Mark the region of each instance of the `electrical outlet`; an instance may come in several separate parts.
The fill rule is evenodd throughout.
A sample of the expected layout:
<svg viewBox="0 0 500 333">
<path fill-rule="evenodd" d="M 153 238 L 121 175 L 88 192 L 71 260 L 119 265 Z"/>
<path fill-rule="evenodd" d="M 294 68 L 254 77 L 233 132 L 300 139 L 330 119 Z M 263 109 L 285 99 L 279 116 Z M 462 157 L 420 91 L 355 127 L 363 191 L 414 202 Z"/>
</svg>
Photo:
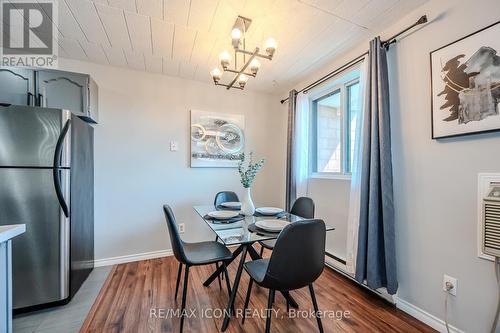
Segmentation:
<svg viewBox="0 0 500 333">
<path fill-rule="evenodd" d="M 447 292 L 452 295 L 455 296 L 456 296 L 458 284 L 458 280 L 445 274 L 443 277 L 443 291 Z M 448 289 L 447 285 L 448 281 L 451 285 L 451 289 Z"/>
<path fill-rule="evenodd" d="M 176 141 L 171 141 L 170 144 L 170 151 L 174 152 L 177 151 L 178 151 L 178 142 Z"/>
</svg>

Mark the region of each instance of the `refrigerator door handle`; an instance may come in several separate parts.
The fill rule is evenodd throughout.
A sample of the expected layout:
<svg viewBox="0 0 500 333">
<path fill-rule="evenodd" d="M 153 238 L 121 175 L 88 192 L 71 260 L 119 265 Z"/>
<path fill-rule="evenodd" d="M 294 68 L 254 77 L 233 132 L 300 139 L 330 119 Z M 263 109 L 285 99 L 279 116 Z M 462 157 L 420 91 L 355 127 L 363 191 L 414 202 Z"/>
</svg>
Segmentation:
<svg viewBox="0 0 500 333">
<path fill-rule="evenodd" d="M 59 168 L 61 160 L 63 144 L 65 137 L 68 132 L 71 122 L 71 120 L 67 120 L 61 132 L 56 145 L 54 157 L 53 168 L 53 173 L 54 185 L 57 197 L 60 205 L 66 217 L 69 217 L 69 211 L 68 206 L 65 200 L 61 184 L 61 177 Z"/>
</svg>

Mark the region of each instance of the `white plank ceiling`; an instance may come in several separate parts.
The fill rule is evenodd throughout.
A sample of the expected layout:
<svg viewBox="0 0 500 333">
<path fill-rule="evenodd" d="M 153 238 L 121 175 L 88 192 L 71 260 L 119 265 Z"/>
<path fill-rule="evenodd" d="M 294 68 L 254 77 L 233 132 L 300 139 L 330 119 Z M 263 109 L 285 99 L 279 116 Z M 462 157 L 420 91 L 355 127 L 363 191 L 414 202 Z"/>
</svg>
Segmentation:
<svg viewBox="0 0 500 333">
<path fill-rule="evenodd" d="M 218 64 L 218 54 L 224 50 L 231 50 L 230 31 L 238 14 L 253 19 L 246 41 L 247 47 L 261 46 L 269 36 L 278 40 L 278 49 L 272 62 L 264 60 L 257 78 L 248 81 L 247 88 L 273 92 L 297 82 L 329 60 L 370 37 L 428 0 L 58 0 L 59 10 L 58 42 L 61 57 L 76 59 L 197 80 L 211 82 L 209 71 Z"/>
</svg>

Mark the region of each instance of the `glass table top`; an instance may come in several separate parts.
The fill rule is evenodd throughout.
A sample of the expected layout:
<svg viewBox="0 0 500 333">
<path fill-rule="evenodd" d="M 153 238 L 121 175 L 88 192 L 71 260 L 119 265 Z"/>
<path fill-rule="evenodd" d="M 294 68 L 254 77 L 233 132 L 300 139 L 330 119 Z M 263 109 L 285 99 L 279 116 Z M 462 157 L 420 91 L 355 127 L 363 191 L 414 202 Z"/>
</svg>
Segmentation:
<svg viewBox="0 0 500 333">
<path fill-rule="evenodd" d="M 213 205 L 207 205 L 205 206 L 193 206 L 194 209 L 199 215 L 224 243 L 226 245 L 235 245 L 249 243 L 253 243 L 258 241 L 278 239 L 279 233 L 271 234 L 261 234 L 257 232 L 253 232 L 249 231 L 248 226 L 260 220 L 273 219 L 277 217 L 271 216 L 246 216 L 243 220 L 232 223 L 214 223 L 210 220 L 204 218 L 208 213 L 217 210 Z M 305 220 L 302 217 L 287 213 L 282 219 L 292 223 L 298 221 Z M 330 231 L 334 230 L 334 227 L 326 225 L 326 230 Z"/>
</svg>

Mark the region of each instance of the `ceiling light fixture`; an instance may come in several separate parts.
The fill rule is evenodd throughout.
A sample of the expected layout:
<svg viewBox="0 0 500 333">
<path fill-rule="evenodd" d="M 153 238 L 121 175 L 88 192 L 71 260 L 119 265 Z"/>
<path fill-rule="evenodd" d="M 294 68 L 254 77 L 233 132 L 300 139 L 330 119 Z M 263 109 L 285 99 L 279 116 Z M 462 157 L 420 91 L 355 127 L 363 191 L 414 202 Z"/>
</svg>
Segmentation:
<svg viewBox="0 0 500 333">
<path fill-rule="evenodd" d="M 261 54 L 258 46 L 252 51 L 246 50 L 245 41 L 245 35 L 252 21 L 250 19 L 240 16 L 238 16 L 231 32 L 231 38 L 234 51 L 234 69 L 230 69 L 231 61 L 231 56 L 229 52 L 224 51 L 219 55 L 219 59 L 222 71 L 217 67 L 210 72 L 215 85 L 224 86 L 228 90 L 232 88 L 237 89 L 244 89 L 249 77 L 255 77 L 260 68 L 261 64 L 257 58 L 263 58 L 271 61 L 277 48 L 277 42 L 272 38 L 267 39 L 264 46 L 265 54 Z M 224 84 L 219 82 L 226 71 L 235 75 L 229 84 Z M 242 60 L 243 65 L 238 68 L 238 59 Z M 246 73 L 247 68 L 251 71 Z M 238 85 L 235 85 L 237 81 Z"/>
</svg>

